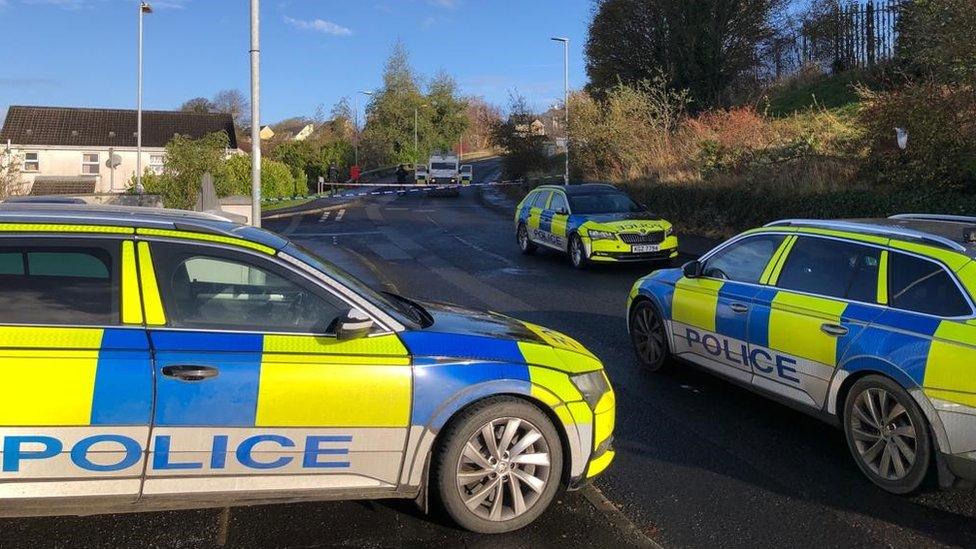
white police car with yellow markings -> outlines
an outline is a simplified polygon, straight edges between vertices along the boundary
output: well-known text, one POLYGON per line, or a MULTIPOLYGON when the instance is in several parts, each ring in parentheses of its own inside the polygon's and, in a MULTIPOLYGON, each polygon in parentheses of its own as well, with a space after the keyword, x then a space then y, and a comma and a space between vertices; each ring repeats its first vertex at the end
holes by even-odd
POLYGON ((639 361, 652 372, 667 366, 669 354, 680 357, 773 398, 843 426, 852 455, 862 472, 878 486, 895 493, 909 493, 919 488, 934 464, 942 485, 971 484, 976 475, 976 218, 909 214, 862 222, 786 220, 741 234, 680 269, 656 271, 636 282, 628 303, 628 325, 639 361))
POLYGON ((575 487, 604 470, 613 458, 614 395, 599 360, 577 342, 559 333, 510 318, 377 293, 334 266, 274 234, 205 214, 151 209, 41 204, 2 204, 0 216, 0 515, 50 515, 278 501, 412 497, 424 504, 430 491, 460 525, 479 532, 506 532, 528 524, 548 507, 560 485, 575 487))
POLYGON ((623 192, 608 184, 581 184, 577 185, 543 185, 530 192, 516 207, 515 222, 517 243, 524 254, 533 254, 539 246, 568 254, 574 267, 582 269, 593 263, 644 262, 650 261, 669 262, 678 256, 678 242, 670 223, 649 212, 623 192))

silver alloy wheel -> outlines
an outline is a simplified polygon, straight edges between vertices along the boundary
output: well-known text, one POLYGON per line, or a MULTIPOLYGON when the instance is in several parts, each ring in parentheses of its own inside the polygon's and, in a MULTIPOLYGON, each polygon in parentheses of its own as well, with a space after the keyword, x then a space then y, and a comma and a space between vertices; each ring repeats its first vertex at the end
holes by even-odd
POLYGON ((662 359, 666 350, 664 330, 663 324, 660 319, 648 305, 637 309, 631 329, 636 350, 643 361, 647 364, 653 365, 662 359))
POLYGON ((523 251, 528 249, 529 241, 527 231, 525 225, 520 225, 518 232, 518 240, 520 247, 523 251))
POLYGON ((578 266, 582 264, 584 251, 583 250, 582 243, 579 237, 573 237, 570 242, 570 251, 571 257, 573 264, 578 266))
POLYGON ((473 434, 466 443, 456 466, 456 486, 466 507, 480 518, 492 521, 506 521, 520 516, 533 507, 545 490, 550 473, 550 450, 547 442, 539 429, 529 422, 520 418, 506 417, 490 421, 473 434))
POLYGON ((848 419, 854 443, 862 462, 873 472, 885 480, 892 481, 901 480, 907 476, 916 462, 918 445, 916 429, 908 412, 895 396, 882 388, 869 388, 858 395, 848 419))

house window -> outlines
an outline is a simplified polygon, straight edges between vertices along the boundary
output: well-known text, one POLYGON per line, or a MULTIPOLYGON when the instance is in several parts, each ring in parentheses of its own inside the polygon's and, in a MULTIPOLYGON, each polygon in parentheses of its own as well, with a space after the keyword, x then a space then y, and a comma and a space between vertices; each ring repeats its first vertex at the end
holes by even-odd
POLYGON ((83 153, 82 158, 82 174, 98 175, 100 171, 99 160, 99 153, 83 153))
POLYGON ((24 156, 23 167, 23 171, 28 172, 39 172, 39 153, 35 152, 27 152, 24 156))
POLYGON ((151 172, 160 175, 163 173, 164 165, 164 161, 165 157, 161 154, 151 154, 150 157, 149 168, 151 172))

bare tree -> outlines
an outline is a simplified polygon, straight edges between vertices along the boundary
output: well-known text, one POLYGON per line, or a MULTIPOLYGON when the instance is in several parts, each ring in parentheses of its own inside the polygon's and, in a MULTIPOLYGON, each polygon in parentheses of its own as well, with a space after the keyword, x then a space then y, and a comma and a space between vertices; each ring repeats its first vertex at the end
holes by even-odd
POLYGON ((0 201, 14 195, 21 194, 23 187, 23 183, 21 179, 21 169, 23 158, 10 151, 6 151, 0 150, 0 201))
POLYGON ((184 112, 205 113, 213 112, 213 105, 210 100, 204 97, 196 97, 186 101, 180 106, 179 110, 184 112))
POLYGON ((489 103, 480 97, 469 97, 465 99, 467 104, 465 115, 468 120, 468 129, 465 135, 466 150, 483 150, 490 147, 493 129, 500 123, 502 118, 500 109, 496 106, 489 103))
POLYGON ((249 127, 250 121, 250 106, 249 101, 242 92, 236 89, 228 89, 217 92, 211 100, 211 108, 212 112, 225 113, 230 114, 233 118, 235 125, 239 128, 249 127))

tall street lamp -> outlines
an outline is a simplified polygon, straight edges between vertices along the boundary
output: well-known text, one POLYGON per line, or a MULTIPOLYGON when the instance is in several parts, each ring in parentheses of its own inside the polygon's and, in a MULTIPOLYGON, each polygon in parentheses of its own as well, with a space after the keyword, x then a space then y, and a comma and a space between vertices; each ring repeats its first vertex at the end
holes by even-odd
POLYGON ((138 47, 137 92, 137 129, 136 134, 137 144, 136 193, 142 193, 144 189, 142 182, 142 110, 143 88, 143 18, 145 14, 152 14, 152 7, 146 2, 141 2, 139 7, 138 26, 138 47))
POLYGON ((373 96, 375 92, 369 91, 359 91, 355 96, 354 130, 355 136, 355 143, 354 148, 355 159, 354 164, 359 166, 359 141, 360 137, 359 122, 359 112, 360 108, 359 103, 359 94, 369 96, 373 96))
POLYGON ((569 38, 565 37, 552 37, 551 40, 562 43, 564 47, 564 99, 565 121, 565 131, 566 135, 565 140, 565 163, 564 184, 569 185, 569 107, 568 103, 569 99, 569 78, 568 55, 569 38))
POLYGON ((261 227, 261 152, 260 119, 260 33, 259 0, 250 0, 250 65, 251 87, 251 175, 252 197, 252 226, 261 227))

